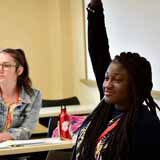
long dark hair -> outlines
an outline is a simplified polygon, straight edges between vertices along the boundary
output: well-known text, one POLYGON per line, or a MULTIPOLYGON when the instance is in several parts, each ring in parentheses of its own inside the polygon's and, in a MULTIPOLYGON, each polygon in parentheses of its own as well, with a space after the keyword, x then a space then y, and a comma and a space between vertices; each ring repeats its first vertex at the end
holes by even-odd
POLYGON ((18 77, 17 82, 17 86, 19 90, 23 87, 24 87, 24 89, 27 93, 31 95, 33 93, 32 84, 31 80, 29 76, 29 69, 27 61, 25 55, 24 51, 21 49, 17 49, 8 48, 1 50, 0 53, 3 53, 1 52, 9 54, 15 61, 18 69, 19 66, 21 66, 25 69, 23 69, 23 73, 19 76, 18 77))
MULTIPOLYGON (((141 108, 144 102, 148 105, 145 106, 148 107, 151 113, 158 119, 156 112, 156 107, 159 108, 157 104, 154 101, 151 95, 152 85, 153 87, 152 80, 151 64, 143 57, 136 53, 126 52, 128 53, 122 52, 119 56, 115 56, 113 62, 119 63, 123 65, 123 67, 127 70, 129 78, 129 84, 130 102, 130 106, 129 110, 121 120, 116 128, 113 133, 107 149, 107 160, 127 160, 129 153, 132 149, 130 144, 134 143, 133 132, 134 134, 134 126, 136 118, 137 111, 141 108)), ((89 118, 92 120, 87 130, 83 141, 80 146, 80 153, 79 160, 94 160, 95 149, 96 145, 96 141, 99 136, 105 128, 110 118, 110 113, 113 107, 113 106, 106 103, 102 100, 98 107, 89 118)))

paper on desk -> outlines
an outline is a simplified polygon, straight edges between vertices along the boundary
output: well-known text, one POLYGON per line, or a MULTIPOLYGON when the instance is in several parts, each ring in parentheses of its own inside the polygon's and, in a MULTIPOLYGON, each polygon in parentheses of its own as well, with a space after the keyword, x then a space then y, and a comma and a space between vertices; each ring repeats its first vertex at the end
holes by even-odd
POLYGON ((52 144, 57 143, 63 143, 61 142, 63 141, 64 144, 64 142, 68 143, 69 140, 71 143, 71 140, 74 144, 76 141, 76 137, 72 137, 72 139, 65 140, 61 140, 62 139, 55 137, 57 138, 50 138, 49 142, 50 140, 50 143, 54 143, 52 144))
POLYGON ((2 148, 15 147, 29 145, 33 145, 46 144, 51 143, 49 139, 47 138, 45 139, 38 139, 24 140, 11 140, 0 143, 0 148, 2 148))
MULTIPOLYGON (((13 147, 24 146, 29 145, 33 146, 33 145, 48 144, 55 144, 60 143, 63 141, 59 138, 41 138, 43 139, 38 139, 22 140, 11 140, 3 142, 0 143, 0 149, 4 148, 13 147)), ((73 143, 75 140, 76 139, 72 139, 73 143)))
POLYGON ((10 142, 11 141, 4 141, 6 142, 1 142, 0 145, 0 149, 3 148, 7 148, 11 145, 10 142))

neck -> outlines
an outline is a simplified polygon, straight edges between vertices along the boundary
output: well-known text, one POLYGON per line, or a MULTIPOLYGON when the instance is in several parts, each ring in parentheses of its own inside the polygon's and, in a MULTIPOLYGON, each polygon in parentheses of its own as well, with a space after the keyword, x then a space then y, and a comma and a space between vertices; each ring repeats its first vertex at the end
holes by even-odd
POLYGON ((1 86, 1 94, 4 95, 12 96, 17 90, 17 89, 16 85, 12 86, 7 85, 5 86, 1 86))
POLYGON ((129 107, 127 106, 129 105, 119 105, 115 104, 115 109, 119 111, 126 112, 127 112, 129 107))
POLYGON ((19 95, 18 94, 18 90, 16 86, 4 86, 6 87, 2 87, 0 88, 1 90, 1 96, 3 100, 5 103, 10 103, 8 104, 12 103, 16 103, 17 102, 17 98, 19 95))

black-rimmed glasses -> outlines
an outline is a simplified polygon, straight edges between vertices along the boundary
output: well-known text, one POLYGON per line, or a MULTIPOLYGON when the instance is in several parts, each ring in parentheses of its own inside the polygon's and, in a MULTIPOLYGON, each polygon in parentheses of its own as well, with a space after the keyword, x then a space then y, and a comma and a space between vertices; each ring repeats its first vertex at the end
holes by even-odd
POLYGON ((8 70, 13 67, 18 67, 18 65, 16 64, 5 63, 1 63, 3 64, 0 64, 0 68, 1 67, 3 68, 1 69, 8 70))

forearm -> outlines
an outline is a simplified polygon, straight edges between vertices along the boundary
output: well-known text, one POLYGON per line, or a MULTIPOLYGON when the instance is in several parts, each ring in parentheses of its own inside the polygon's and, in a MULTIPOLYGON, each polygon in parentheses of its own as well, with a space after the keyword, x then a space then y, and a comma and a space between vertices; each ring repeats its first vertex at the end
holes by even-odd
POLYGON ((95 4, 93 9, 92 7, 93 5, 89 4, 88 15, 88 47, 89 53, 91 60, 97 83, 100 93, 102 99, 103 96, 103 91, 102 86, 104 78, 105 72, 107 69, 111 60, 109 49, 109 46, 107 34, 105 26, 103 10, 102 3, 99 3, 99 5, 95 6, 95 4))
POLYGON ((33 130, 35 127, 38 121, 39 117, 39 112, 38 109, 36 114, 33 114, 31 111, 30 116, 27 116, 25 120, 21 125, 20 127, 16 128, 12 128, 8 129, 9 134, 14 138, 12 139, 18 140, 22 140, 29 139, 31 137, 33 130))
POLYGON ((28 128, 21 127, 17 128, 10 128, 8 131, 10 135, 11 135, 14 140, 24 140, 29 139, 32 133, 32 132, 33 131, 28 128))

